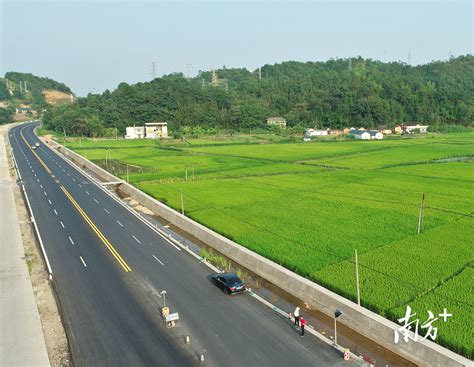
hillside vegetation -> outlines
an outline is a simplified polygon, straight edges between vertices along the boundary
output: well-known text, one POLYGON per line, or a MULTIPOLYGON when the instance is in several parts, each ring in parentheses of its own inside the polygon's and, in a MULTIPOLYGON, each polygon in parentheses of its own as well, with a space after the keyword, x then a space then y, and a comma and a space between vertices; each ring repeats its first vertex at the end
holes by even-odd
POLYGON ((34 110, 39 111, 44 109, 50 104, 54 104, 58 101, 63 102, 70 102, 71 89, 64 84, 45 77, 39 77, 29 73, 7 72, 4 77, 0 79, 0 123, 5 123, 11 121, 15 112, 16 107, 28 106, 34 110))
POLYGON ((280 116, 287 118, 288 126, 298 130, 311 126, 335 128, 354 126, 374 127, 380 124, 391 125, 406 122, 417 122, 429 124, 434 129, 445 124, 471 126, 474 120, 474 57, 470 55, 454 58, 445 62, 436 61, 425 65, 413 66, 395 62, 388 63, 360 58, 331 60, 326 62, 286 62, 262 67, 260 80, 258 70, 251 72, 246 69, 217 69, 217 77, 223 81, 217 86, 211 85, 211 72, 201 72, 196 78, 186 79, 180 74, 173 74, 148 82, 131 85, 122 82, 113 92, 106 91, 101 95, 89 95, 71 106, 62 106, 49 109, 44 121, 49 129, 60 131, 64 128, 68 133, 95 136, 103 135, 107 128, 116 128, 123 133, 127 125, 141 125, 147 122, 166 121, 176 137, 189 132, 195 136, 223 129, 245 131, 265 127, 265 117, 280 116))

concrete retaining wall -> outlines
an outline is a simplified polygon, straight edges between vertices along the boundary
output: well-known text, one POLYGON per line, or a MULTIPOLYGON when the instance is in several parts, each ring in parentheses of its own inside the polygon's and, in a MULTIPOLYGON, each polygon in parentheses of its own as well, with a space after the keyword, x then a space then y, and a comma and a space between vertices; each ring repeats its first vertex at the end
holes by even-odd
MULTIPOLYGON (((125 194, 131 197, 169 222, 192 235, 237 263, 251 270, 258 275, 272 283, 277 285, 283 290, 315 307, 328 315, 332 316, 337 307, 344 313, 337 320, 359 333, 375 341, 390 350, 417 364, 424 366, 473 366, 473 362, 430 341, 407 342, 402 341, 394 345, 394 332, 400 326, 336 294, 305 278, 300 276, 230 240, 177 212, 127 183, 123 181, 119 188, 125 194)), ((80 165, 85 167, 106 181, 120 181, 120 179, 66 148, 56 143, 56 148, 80 165)))

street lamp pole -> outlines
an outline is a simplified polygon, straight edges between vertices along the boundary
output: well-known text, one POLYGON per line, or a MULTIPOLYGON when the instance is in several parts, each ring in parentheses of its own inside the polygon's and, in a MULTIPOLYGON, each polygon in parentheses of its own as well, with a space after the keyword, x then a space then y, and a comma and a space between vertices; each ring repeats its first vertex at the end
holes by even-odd
POLYGON ((336 347, 337 345, 337 318, 342 315, 342 311, 341 313, 340 309, 336 308, 334 315, 334 339, 336 347))

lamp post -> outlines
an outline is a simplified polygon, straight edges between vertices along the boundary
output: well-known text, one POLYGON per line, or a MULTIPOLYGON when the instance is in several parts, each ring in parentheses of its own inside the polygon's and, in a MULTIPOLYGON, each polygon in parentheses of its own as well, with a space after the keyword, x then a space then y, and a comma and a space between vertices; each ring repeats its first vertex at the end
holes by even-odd
POLYGON ((166 290, 162 290, 160 293, 161 296, 163 296, 163 308, 166 307, 166 296, 167 292, 166 290))
POLYGON ((337 318, 342 315, 342 311, 341 313, 340 309, 336 308, 334 315, 334 337, 335 345, 337 345, 337 318))

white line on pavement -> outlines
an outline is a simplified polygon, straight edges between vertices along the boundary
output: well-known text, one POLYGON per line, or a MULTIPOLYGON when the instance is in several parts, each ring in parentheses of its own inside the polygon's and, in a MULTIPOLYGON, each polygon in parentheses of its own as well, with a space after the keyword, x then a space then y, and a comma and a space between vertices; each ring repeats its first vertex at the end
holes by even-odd
POLYGON ((157 262, 158 261, 163 267, 164 265, 164 263, 159 260, 154 254, 153 256, 157 262))
POLYGON ((53 209, 56 216, 57 215, 58 215, 57 211, 55 210, 57 209, 53 209))
POLYGON ((48 199, 49 204, 52 205, 52 204, 51 200, 48 199))
POLYGON ((80 184, 77 185, 81 188, 82 188, 82 185, 80 184))
POLYGON ((105 207, 104 210, 107 214, 110 214, 110 210, 109 212, 105 207))
POLYGON ((137 242, 141 244, 141 241, 133 235, 132 236, 137 242))
POLYGON ((75 244, 71 237, 69 235, 69 239, 72 245, 74 245, 75 244))
POLYGON ((117 223, 122 227, 124 227, 122 223, 120 221, 116 220, 117 223))
POLYGON ((87 265, 81 255, 80 258, 85 268, 86 266, 87 268, 87 265))
POLYGON ((64 228, 65 228, 65 227, 62 221, 60 221, 61 226, 64 228))
POLYGON ((44 195, 47 196, 47 194, 44 190, 44 195))
POLYGON ((89 195, 91 194, 86 190, 85 191, 87 195, 89 195))
POLYGON ((99 201, 98 200, 94 198, 94 200, 98 205, 99 203, 99 201))

